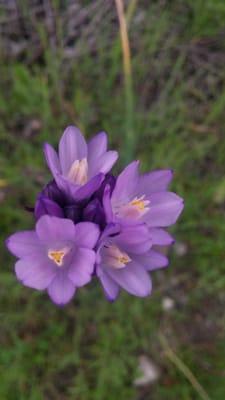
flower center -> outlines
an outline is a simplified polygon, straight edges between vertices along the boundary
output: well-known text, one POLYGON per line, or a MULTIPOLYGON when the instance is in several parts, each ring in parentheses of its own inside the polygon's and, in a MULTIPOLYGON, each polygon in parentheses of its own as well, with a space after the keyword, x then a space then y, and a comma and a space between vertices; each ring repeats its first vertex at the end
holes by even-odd
POLYGON ((144 195, 139 198, 136 197, 136 198, 129 203, 132 206, 138 209, 138 211, 144 211, 147 207, 145 206, 149 205, 150 201, 146 200, 144 200, 145 195, 144 195))
POLYGON ((69 251, 68 247, 60 250, 49 250, 48 253, 48 258, 53 261, 59 267, 61 267, 63 265, 63 261, 65 256, 69 251))
POLYGON ((104 261, 106 264, 107 265, 113 268, 118 269, 124 268, 131 260, 127 253, 122 251, 115 245, 112 245, 108 247, 105 247, 104 252, 104 261))
POLYGON ((131 201, 129 203, 115 206, 114 209, 115 214, 119 217, 123 217, 128 218, 137 219, 144 215, 145 213, 149 211, 150 207, 149 206, 150 202, 149 200, 145 200, 145 195, 143 195, 139 197, 136 197, 131 201))
POLYGON ((76 184, 83 185, 87 182, 88 178, 88 163, 86 158, 84 158, 80 160, 75 160, 72 165, 69 171, 67 176, 69 180, 76 184))

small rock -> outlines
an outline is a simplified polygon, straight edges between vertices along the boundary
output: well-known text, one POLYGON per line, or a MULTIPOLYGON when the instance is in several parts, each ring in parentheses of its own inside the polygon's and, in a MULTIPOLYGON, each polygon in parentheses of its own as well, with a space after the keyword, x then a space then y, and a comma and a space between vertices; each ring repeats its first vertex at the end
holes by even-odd
POLYGON ((138 378, 134 380, 134 385, 137 386, 144 386, 146 385, 155 383, 159 378, 160 374, 159 369, 147 356, 143 355, 139 357, 139 364, 138 368, 141 374, 138 378))
POLYGON ((162 300, 162 309, 165 311, 169 311, 173 309, 175 305, 175 303, 173 299, 169 297, 164 297, 162 300))
POLYGON ((175 242, 174 249, 175 253, 179 256, 181 257, 185 255, 187 252, 187 246, 186 244, 181 242, 177 242, 176 244, 175 242))
POLYGON ((41 130, 42 126, 42 122, 40 120, 36 119, 31 119, 33 120, 28 121, 24 129, 24 137, 28 138, 36 134, 41 130))

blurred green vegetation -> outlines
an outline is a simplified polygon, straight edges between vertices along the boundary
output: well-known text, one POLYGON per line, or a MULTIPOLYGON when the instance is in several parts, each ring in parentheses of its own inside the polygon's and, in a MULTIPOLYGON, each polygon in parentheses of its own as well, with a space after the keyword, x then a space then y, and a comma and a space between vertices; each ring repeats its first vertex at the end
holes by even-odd
MULTIPOLYGON (((177 226, 171 230, 179 241, 170 254, 171 264, 167 270, 153 274, 154 290, 150 299, 137 299, 123 293, 115 304, 106 302, 97 281, 78 291, 74 301, 64 309, 56 308, 44 293, 36 292, 23 287, 17 282, 13 273, 13 259, 2 246, 0 278, 1 304, 0 344, 0 400, 64 400, 132 400, 181 400, 200 399, 193 386, 167 356, 159 338, 162 333, 173 350, 192 372, 212 400, 225 399, 224 368, 224 302, 225 272, 224 253, 225 233, 224 214, 225 192, 225 113, 224 29, 225 5, 224 0, 175 0, 171 1, 154 1, 143 10, 143 2, 137 2, 129 27, 132 55, 134 103, 133 128, 135 135, 135 154, 126 154, 127 158, 140 158, 144 170, 168 167, 174 169, 175 173, 172 189, 185 198, 185 210, 177 226), (160 369, 159 380, 151 385, 136 387, 133 383, 138 374, 138 360, 142 354, 150 358, 160 369), (166 297, 173 299, 175 307, 169 311, 163 310, 162 301, 166 297), (141 29, 137 29, 137 18, 143 18, 141 29)), ((105 48, 100 46, 94 55, 89 49, 69 66, 64 64, 61 47, 51 51, 44 25, 40 25, 40 33, 43 43, 44 53, 41 61, 28 65, 22 60, 5 60, 2 56, 0 64, 0 235, 3 243, 7 235, 17 230, 30 228, 34 221, 24 209, 25 205, 32 206, 42 186, 50 176, 43 159, 42 145, 46 140, 56 145, 64 128, 71 123, 78 125, 88 138, 101 129, 109 133, 110 147, 126 153, 125 133, 126 126, 121 52, 119 36, 105 48)), ((121 160, 116 168, 124 167, 121 160)))

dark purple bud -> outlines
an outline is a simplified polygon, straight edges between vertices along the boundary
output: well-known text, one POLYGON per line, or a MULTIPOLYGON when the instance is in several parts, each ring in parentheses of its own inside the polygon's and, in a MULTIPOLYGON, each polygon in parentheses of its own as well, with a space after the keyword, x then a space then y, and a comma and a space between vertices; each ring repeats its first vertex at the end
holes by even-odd
POLYGON ((98 198, 95 198, 86 206, 83 212, 83 220, 84 220, 96 223, 97 224, 102 228, 104 227, 106 222, 105 219, 105 215, 104 210, 98 198))
POLYGON ((73 220, 74 223, 80 222, 81 221, 82 209, 81 205, 77 204, 72 204, 74 205, 70 205, 64 206, 64 211, 65 217, 70 219, 73 220))
POLYGON ((42 193, 45 197, 47 197, 55 202, 61 206, 63 206, 66 202, 67 201, 65 193, 61 191, 54 180, 48 183, 43 190, 42 193))
POLYGON ((114 188, 115 187, 116 179, 113 175, 109 174, 108 173, 105 177, 105 178, 97 192, 95 193, 95 197, 101 200, 102 200, 106 185, 107 186, 109 186, 110 190, 110 195, 111 195, 114 188))
POLYGON ((59 205, 52 200, 46 197, 42 196, 40 196, 37 200, 36 202, 34 211, 35 217, 37 220, 42 216, 48 214, 46 215, 56 216, 60 218, 63 218, 64 216, 63 210, 59 207, 59 205))

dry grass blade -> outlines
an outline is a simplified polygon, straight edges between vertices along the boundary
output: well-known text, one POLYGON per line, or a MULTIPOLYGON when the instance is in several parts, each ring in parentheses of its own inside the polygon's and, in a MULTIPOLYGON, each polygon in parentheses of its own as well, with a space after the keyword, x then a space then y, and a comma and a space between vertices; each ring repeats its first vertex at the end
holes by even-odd
POLYGON ((159 338, 162 346, 164 350, 165 354, 174 365, 180 370, 190 383, 196 391, 201 399, 204 400, 211 400, 205 390, 188 367, 174 352, 170 347, 168 342, 164 335, 160 334, 159 338))
MULTIPOLYGON (((123 0, 115 0, 116 7, 118 16, 120 33, 123 61, 124 79, 124 83, 126 107, 126 128, 125 147, 126 151, 123 157, 125 162, 129 162, 133 157, 135 145, 134 125, 134 121, 133 114, 134 116, 133 97, 132 70, 131 63, 131 56, 130 45, 128 35, 128 28, 124 9, 124 5, 123 0)), ((131 17, 136 4, 132 2, 132 7, 129 12, 131 17)))
POLYGON ((127 24, 124 9, 123 1, 121 0, 115 0, 117 11, 119 21, 120 29, 121 42, 122 46, 123 54, 124 72, 125 76, 130 76, 131 74, 131 58, 129 41, 128 37, 127 24))

